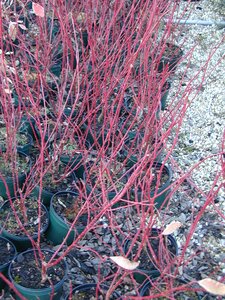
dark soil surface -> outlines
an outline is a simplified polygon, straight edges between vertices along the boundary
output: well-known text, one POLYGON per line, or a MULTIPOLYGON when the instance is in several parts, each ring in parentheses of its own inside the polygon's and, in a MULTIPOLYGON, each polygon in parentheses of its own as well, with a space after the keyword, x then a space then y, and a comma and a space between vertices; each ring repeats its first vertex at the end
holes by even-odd
POLYGON ((22 174, 28 172, 30 164, 29 163, 29 158, 26 156, 18 155, 17 153, 15 161, 14 159, 15 158, 10 155, 6 155, 8 154, 6 152, 2 152, 1 154, 0 152, 0 171, 3 176, 10 177, 17 172, 20 174, 22 174))
MULTIPOLYGON (((144 296, 150 296, 162 293, 167 293, 165 294, 167 295, 156 298, 159 300, 173 299, 180 300, 192 300, 199 299, 198 294, 197 294, 193 291, 184 290, 182 291, 169 291, 176 288, 177 287, 185 286, 185 282, 184 282, 177 280, 170 282, 172 281, 168 278, 166 278, 164 282, 160 282, 160 280, 157 284, 157 289, 153 287, 149 288, 151 289, 146 289, 144 296)), ((188 289, 186 286, 184 289, 188 289)))
MULTIPOLYGON (((157 265, 161 267, 163 263, 169 263, 168 260, 172 259, 176 254, 176 247, 171 241, 169 238, 165 237, 161 240, 157 232, 158 231, 152 231, 147 243, 144 245, 138 257, 138 259, 140 262, 138 269, 149 271, 152 271, 157 269, 157 265)), ((140 247, 141 240, 139 240, 134 246, 130 254, 129 258, 132 260, 137 254, 140 247)), ((131 243, 128 239, 126 246, 125 247, 125 252, 128 252, 131 243)))
POLYGON ((1 266, 9 262, 14 258, 15 254, 15 248, 12 247, 11 244, 4 239, 0 237, 0 266, 1 266))
MULTIPOLYGON (((19 199, 15 200, 14 203, 15 210, 18 218, 21 222, 26 231, 31 235, 34 235, 38 233, 38 226, 40 219, 38 213, 38 203, 36 198, 29 198, 25 199, 24 203, 19 199)), ((19 236, 26 236, 23 230, 19 226, 11 207, 9 202, 6 202, 0 210, 0 225, 3 229, 12 234, 19 236)), ((41 232, 45 229, 48 224, 48 215, 46 211, 42 205, 41 212, 41 232)))
POLYGON ((106 161, 104 162, 99 162, 95 164, 90 163, 90 165, 87 170, 87 172, 85 172, 84 179, 90 187, 95 189, 95 192, 100 193, 102 192, 103 186, 109 192, 121 191, 128 179, 126 175, 122 175, 124 174, 126 170, 125 169, 121 163, 115 160, 114 160, 110 162, 110 163, 106 161), (100 176, 101 173, 101 178, 100 176))
POLYGON ((60 190, 65 190, 70 189, 70 191, 73 187, 74 176, 72 174, 68 174, 68 170, 64 164, 63 163, 59 163, 58 165, 53 166, 53 169, 45 174, 43 177, 43 189, 53 193, 55 193, 60 190))
MULTIPOLYGON (((52 283, 54 285, 61 281, 66 273, 64 261, 60 261, 55 267, 50 267, 47 271, 47 280, 43 281, 41 274, 41 259, 36 251, 37 257, 36 261, 33 250, 28 252, 19 254, 13 263, 11 269, 11 275, 14 281, 24 287, 28 288, 37 289, 50 287, 52 283)), ((44 262, 48 262, 52 256, 53 253, 43 250, 44 258, 44 262)))
MULTIPOLYGON (((76 291, 72 296, 72 300, 104 300, 105 298, 105 292, 103 290, 99 291, 96 291, 96 289, 94 286, 86 291, 76 291)), ((117 296, 115 295, 111 295, 109 299, 112 300, 117 299, 117 296)))
MULTIPOLYGON (((28 136, 24 133, 22 133, 18 132, 17 134, 16 132, 16 138, 17 146, 23 146, 29 144, 30 141, 28 136)), ((7 141, 7 134, 6 127, 2 127, 4 128, 0 128, 0 145, 1 149, 4 149, 6 141, 7 141)), ((9 136, 8 137, 9 139, 9 136)))
MULTIPOLYGON (((84 200, 81 196, 72 194, 68 192, 69 193, 64 193, 60 195, 54 197, 53 206, 54 209, 59 216, 67 222, 72 223, 82 208, 84 204, 84 200)), ((78 223, 83 223, 82 220, 87 218, 81 217, 78 219, 78 223)))
POLYGON ((151 167, 151 168, 147 166, 141 171, 137 177, 136 182, 136 187, 137 185, 139 190, 143 190, 146 188, 151 189, 149 190, 154 191, 158 181, 159 179, 159 188, 161 188, 169 179, 169 174, 167 168, 164 167, 161 172, 161 166, 160 164, 158 165, 156 164, 151 167))

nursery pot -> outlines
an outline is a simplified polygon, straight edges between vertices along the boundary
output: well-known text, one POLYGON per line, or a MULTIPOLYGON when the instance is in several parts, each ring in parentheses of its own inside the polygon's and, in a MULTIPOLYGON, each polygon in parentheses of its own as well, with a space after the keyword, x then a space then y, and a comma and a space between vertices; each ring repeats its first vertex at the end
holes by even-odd
POLYGON ((168 68, 168 71, 175 71, 177 66, 183 55, 183 51, 177 46, 169 43, 166 43, 166 50, 162 57, 158 66, 158 72, 161 73, 166 68, 168 68))
POLYGON ((161 96, 161 109, 163 112, 166 108, 166 102, 168 97, 169 91, 171 87, 171 84, 168 82, 166 82, 163 87, 162 89, 161 96))
MULTIPOLYGON (((170 167, 164 165, 163 170, 167 177, 166 181, 157 188, 159 189, 153 188, 151 189, 149 194, 150 198, 151 198, 155 197, 154 202, 154 208, 156 209, 160 209, 165 208, 169 200, 165 201, 167 197, 170 192, 170 188, 169 187, 171 183, 172 175, 172 171, 170 167)), ((134 199, 136 198, 136 194, 139 201, 145 201, 145 199, 143 197, 143 193, 139 187, 136 192, 133 188, 131 191, 131 198, 134 199)), ((153 168, 155 168, 160 169, 162 165, 160 162, 156 162, 153 164, 153 168)))
MULTIPOLYGON (((81 164, 83 158, 83 154, 84 150, 83 148, 87 149, 87 150, 91 148, 90 143, 89 145, 88 141, 85 141, 84 145, 79 145, 79 149, 75 150, 73 150, 71 155, 66 153, 62 153, 59 158, 60 158, 60 161, 66 165, 69 165, 72 170, 73 168, 75 174, 77 178, 82 178, 84 172, 84 168, 83 164, 81 164)), ((79 138, 74 137, 74 141, 75 140, 79 138)))
POLYGON ((100 127, 99 128, 95 128, 94 124, 91 126, 92 130, 90 130, 86 121, 85 120, 81 127, 81 130, 84 136, 86 136, 87 141, 93 149, 98 149, 102 147, 104 143, 105 146, 110 146, 111 144, 111 138, 112 134, 108 135, 109 128, 102 128, 104 127, 103 124, 98 124, 96 125, 100 127))
MULTIPOLYGON (((3 275, 7 275, 7 273, 8 267, 10 263, 14 258, 16 255, 16 249, 12 242, 9 240, 1 236, 0 237, 0 271, 3 275)), ((0 292, 6 283, 1 279, 0 280, 0 292)))
MULTIPOLYGON (((60 136, 60 135, 57 131, 57 126, 55 129, 55 125, 53 121, 48 124, 47 123, 47 127, 44 137, 44 141, 48 143, 49 143, 49 145, 54 141, 55 137, 56 137, 56 138, 60 136)), ((37 134, 37 137, 40 141, 41 139, 41 134, 39 129, 36 123, 35 124, 35 130, 37 134)), ((52 119, 49 116, 48 120, 52 119)))
MULTIPOLYGON (((10 197, 14 197, 16 192, 17 192, 18 188, 22 188, 27 176, 27 174, 29 172, 27 169, 27 172, 19 173, 17 177, 14 173, 13 176, 14 177, 8 176, 4 177, 5 181, 5 182, 0 178, 0 196, 7 200, 8 197, 7 190, 5 184, 6 182, 6 184, 8 188, 10 197)), ((17 151, 18 155, 22 157, 27 159, 29 167, 28 169, 30 170, 30 165, 31 165, 29 157, 24 153, 20 151, 17 151)))
MULTIPOLYGON (((97 290, 98 292, 98 300, 100 295, 101 296, 103 297, 102 299, 106 298, 104 297, 108 290, 108 287, 105 285, 100 285, 100 288, 97 287, 99 286, 95 283, 89 283, 87 284, 79 285, 72 290, 72 298, 69 294, 66 298, 66 300, 72 300, 75 295, 79 298, 77 299, 84 299, 84 300, 88 299, 92 299, 91 296, 95 299, 96 293, 97 290), (80 296, 81 298, 78 297, 80 296)), ((117 293, 119 292, 114 291, 112 295, 110 295, 110 299, 112 300, 114 299, 116 300, 120 298, 120 295, 117 293)))
MULTIPOLYGON (((16 233, 13 233, 6 229, 5 228, 4 226, 8 226, 6 221, 5 225, 3 220, 3 224, 1 224, 2 236, 3 236, 10 240, 16 247, 18 251, 23 251, 32 246, 31 240, 25 235, 25 233, 22 235, 16 233)), ((43 204, 41 204, 42 208, 42 212, 44 213, 45 221, 45 222, 40 232, 41 235, 46 231, 49 225, 49 214, 46 208, 43 204)), ((33 217, 38 218, 38 214, 37 216, 29 215, 30 214, 30 210, 26 205, 27 213, 27 218, 31 218, 31 222, 26 229, 29 230, 35 222, 35 218, 33 221, 33 217)), ((9 208, 9 210, 11 210, 10 203, 9 201, 6 201, 2 206, 0 209, 0 214, 9 208)), ((9 217, 7 217, 4 213, 3 216, 5 216, 4 220, 10 218, 14 217, 13 212, 14 211, 8 212, 9 217)), ((38 237, 38 233, 33 233, 35 234, 30 234, 33 240, 36 241, 38 237)), ((10 222, 15 222, 15 227, 19 229, 19 225, 17 225, 17 222, 15 218, 14 219, 10 219, 10 222)), ((35 201, 36 199, 31 199, 31 203, 33 200, 35 201)), ((33 225, 38 227, 37 223, 33 225)), ((44 219, 41 219, 42 224, 44 219)), ((22 219, 21 222, 23 222, 22 219)))
MULTIPOLYGON (((60 197, 65 198, 63 197, 71 196, 71 198, 76 197, 79 199, 79 193, 70 191, 60 191, 52 196, 51 200, 50 209, 50 225, 46 234, 47 238, 52 241, 54 245, 61 244, 66 236, 72 224, 66 219, 65 214, 67 214, 69 219, 71 217, 70 213, 73 214, 74 212, 74 205, 76 205, 76 202, 67 207, 68 201, 65 202, 65 204, 62 204, 62 200, 58 201, 61 206, 61 216, 59 212, 59 210, 55 208, 55 203, 60 197)), ((72 230, 69 235, 66 241, 67 245, 72 244, 76 235, 81 233, 85 228, 87 224, 87 215, 85 214, 78 218, 77 222, 78 222, 72 230)), ((78 210, 82 208, 78 205, 76 208, 78 210)), ((74 219, 76 217, 74 214, 74 219)), ((71 222, 74 220, 72 218, 71 222)))
POLYGON ((41 191, 39 186, 37 186, 33 189, 32 194, 33 195, 37 197, 39 197, 40 191, 41 193, 41 197, 42 203, 48 207, 49 207, 51 199, 54 194, 54 193, 51 192, 47 190, 43 189, 41 190, 43 191, 41 191))
MULTIPOLYGON (((92 171, 93 161, 89 161, 89 165, 87 165, 86 170, 83 174, 82 178, 85 185, 87 194, 90 195, 90 194, 95 195, 95 197, 100 199, 100 201, 102 200, 103 192, 102 186, 99 180, 99 174, 101 166, 98 165, 94 166, 94 174, 92 171)), ((111 179, 113 179, 109 181, 105 178, 106 179, 105 184, 105 197, 106 197, 108 201, 112 201, 118 194, 123 188, 129 179, 127 175, 122 172, 125 171, 125 168, 119 172, 118 173, 114 173, 115 169, 110 168, 114 166, 109 164, 109 168, 107 168, 110 173, 111 179), (116 186, 117 187, 112 186, 112 180, 116 186)), ((112 208, 116 208, 125 205, 125 203, 122 199, 112 206, 112 208)), ((123 199, 129 199, 129 193, 127 192, 123 195, 123 199)), ((104 170, 103 176, 103 178, 105 174, 107 176, 108 172, 104 170)), ((120 164, 122 163, 116 160, 115 161, 113 161, 117 163, 120 164)))
MULTIPOLYGON (((59 188, 56 187, 55 191, 51 191, 49 187, 49 190, 48 187, 43 187, 42 190, 41 190, 39 185, 36 185, 33 190, 32 193, 33 196, 39 197, 39 196, 41 192, 41 200, 44 205, 48 207, 50 206, 51 199, 55 193, 62 189, 60 187, 59 185, 59 188)), ((76 177, 74 173, 72 172, 70 173, 72 174, 65 178, 70 179, 71 179, 71 184, 75 179, 76 181, 76 177)), ((65 186, 63 189, 65 189, 70 188, 66 186, 66 183, 65 186)), ((60 186, 60 181, 59 184, 60 186)))
POLYGON ((32 117, 22 116, 20 124, 19 129, 21 132, 25 132, 29 134, 35 141, 36 139, 36 135, 37 137, 35 127, 35 119, 32 117))
MULTIPOLYGON (((47 275, 53 283, 52 287, 47 279, 45 283, 41 283, 42 276, 41 275, 41 259, 37 250, 32 249, 21 253, 16 256, 14 260, 10 264, 8 273, 10 280, 14 286, 26 299, 33 300, 48 300, 50 299, 59 300, 62 293, 63 284, 67 276, 68 270, 68 266, 66 261, 62 260, 57 264, 47 270, 47 275), (38 267, 35 257, 34 250, 36 253, 36 257, 38 261, 38 267)), ((49 261, 54 253, 53 251, 46 249, 41 250, 44 255, 45 261, 49 261)), ((16 299, 21 299, 17 295, 16 299)), ((55 259, 59 258, 58 254, 55 259)))
POLYGON ((67 155, 60 155, 60 161, 67 165, 69 165, 71 169, 73 169, 75 174, 77 178, 81 178, 84 171, 84 167, 83 166, 80 162, 81 162, 83 157, 81 153, 77 153, 71 157, 67 155))
MULTIPOLYGON (((16 133, 16 137, 17 145, 16 147, 17 151, 22 152, 28 155, 33 142, 32 136, 25 132, 20 131, 16 133)), ((6 146, 5 148, 6 140, 5 135, 7 134, 6 127, 2 127, 1 130, 1 141, 0 150, 4 152, 6 151, 6 146)))
MULTIPOLYGON (((28 139, 28 143, 26 143, 26 144, 22 146, 23 145, 19 146, 18 144, 17 148, 17 151, 22 152, 28 155, 29 155, 31 148, 33 144, 33 139, 31 135, 27 133, 26 134, 26 135, 28 139)), ((20 132, 21 134, 25 134, 26 133, 20 132)))
MULTIPOLYGON (((190 291, 184 292, 186 291, 183 291, 179 292, 174 292, 173 295, 167 295, 174 298, 172 299, 187 299, 196 300, 200 300, 201 298, 198 292, 190 291), (183 298, 179 298, 180 295, 183 298)), ((139 293, 141 297, 151 296, 150 295, 150 290, 152 286, 151 282, 149 281, 147 281, 141 288, 139 293)), ((176 282, 181 285, 183 284, 187 284, 189 283, 181 279, 176 279, 176 282)), ((157 293, 159 293, 163 290, 160 289, 160 284, 158 287, 157 293)), ((170 299, 168 298, 169 297, 165 298, 165 296, 162 298, 164 299, 170 299)))
MULTIPOLYGON (((140 146, 142 142, 143 138, 143 134, 141 133, 138 134, 138 136, 136 136, 136 132, 132 132, 132 131, 128 133, 128 136, 124 143, 124 147, 120 150, 119 155, 125 158, 126 160, 126 166, 127 168, 131 168, 138 162, 140 155, 141 149, 140 151, 140 146), (131 147, 133 147, 136 149, 136 153, 131 153, 129 156, 129 152, 131 149, 131 147)), ((161 143, 155 159, 156 162, 159 162, 161 159, 163 148, 163 147, 162 143, 161 143)), ((154 151, 154 146, 155 140, 153 140, 152 145, 152 151, 154 151)))
MULTIPOLYGON (((143 283, 148 277, 151 278, 156 278, 160 276, 160 271, 155 264, 150 261, 150 257, 153 257, 150 251, 151 250, 146 248, 146 253, 143 253, 143 249, 138 259, 139 261, 140 259, 140 267, 136 269, 133 273, 134 279, 139 283, 143 283)), ((161 232, 161 230, 159 229, 152 228, 151 232, 149 236, 149 242, 151 245, 155 254, 155 256, 159 256, 158 251, 159 253, 160 243, 159 237, 157 241, 157 237, 161 232)), ((163 242, 165 248, 166 245, 166 248, 171 255, 172 256, 176 256, 178 253, 178 247, 177 243, 175 239, 172 235, 168 235, 163 242)), ((131 242, 133 242, 129 239, 127 239, 124 244, 124 253, 127 254, 129 250, 131 242)), ((131 252, 129 256, 128 254, 128 258, 132 260, 132 254, 131 252)), ((137 251, 137 249, 136 248, 134 255, 136 255, 137 251)))

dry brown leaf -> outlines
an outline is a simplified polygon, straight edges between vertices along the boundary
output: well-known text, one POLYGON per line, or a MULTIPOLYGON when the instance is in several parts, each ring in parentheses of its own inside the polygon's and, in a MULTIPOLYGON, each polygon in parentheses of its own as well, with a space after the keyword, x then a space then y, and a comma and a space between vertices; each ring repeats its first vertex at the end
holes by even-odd
POLYGON ((172 222, 168 225, 166 227, 162 233, 162 235, 168 235, 173 233, 183 225, 181 222, 177 221, 174 221, 172 222))
POLYGON ((32 8, 35 15, 40 17, 44 17, 44 9, 40 4, 33 2, 32 3, 32 8))
POLYGON ((17 24, 14 22, 10 22, 9 25, 8 29, 8 33, 10 37, 14 42, 17 36, 17 24))
POLYGON ((215 295, 221 296, 225 296, 225 284, 219 282, 210 278, 206 278, 199 281, 198 280, 198 284, 208 292, 215 295))
POLYGON ((109 258, 119 266, 127 270, 133 270, 137 268, 139 266, 140 262, 131 261, 128 259, 122 256, 112 256, 109 258))
POLYGON ((23 30, 28 30, 26 26, 22 24, 18 24, 19 27, 23 30))
POLYGON ((11 94, 13 92, 9 89, 4 89, 5 93, 7 94, 11 94))
POLYGON ((76 19, 78 23, 81 23, 85 21, 86 17, 86 13, 80 12, 77 17, 76 19))

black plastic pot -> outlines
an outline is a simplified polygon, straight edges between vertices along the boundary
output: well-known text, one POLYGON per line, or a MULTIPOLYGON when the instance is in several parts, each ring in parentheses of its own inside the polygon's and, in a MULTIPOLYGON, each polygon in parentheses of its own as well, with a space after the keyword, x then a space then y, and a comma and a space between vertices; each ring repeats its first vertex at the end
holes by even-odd
MULTIPOLYGON (((96 283, 90 283, 86 284, 80 285, 73 289, 72 292, 72 296, 81 294, 84 298, 81 299, 91 299, 92 293, 95 300, 95 297, 98 286, 96 283)), ((100 285, 101 292, 98 288, 98 296, 101 295, 102 295, 103 298, 109 288, 105 285, 100 285), (103 296, 102 294, 101 290, 102 292, 103 290, 103 296)), ((112 295, 110 297, 111 300, 115 299, 116 300, 120 298, 120 296, 118 292, 114 291, 112 295)), ((70 300, 73 299, 69 294, 66 298, 66 300, 70 300)))
MULTIPOLYGON (((199 300, 202 299, 198 292, 192 292, 191 291, 191 295, 188 295, 190 292, 187 292, 187 296, 186 294, 185 296, 185 291, 180 291, 182 292, 175 292, 171 295, 170 293, 167 298, 163 297, 163 299, 169 299, 169 297, 172 297, 174 299, 180 299, 179 296, 179 295, 183 297, 181 299, 199 300)), ((147 281, 141 288, 139 293, 141 297, 145 297, 150 296, 150 292, 152 285, 150 281, 147 281)), ((189 283, 181 279, 175 279, 180 283, 180 285, 187 284, 189 283)), ((158 293, 160 293, 160 286, 158 286, 157 294, 158 293)))
MULTIPOLYGON (((1 247, 4 247, 5 245, 6 251, 7 252, 1 253, 0 254, 0 262, 1 260, 0 269, 0 273, 1 273, 6 276, 7 274, 8 267, 9 265, 16 255, 16 249, 12 242, 9 240, 1 236, 0 237, 0 241, 1 247)), ((0 280, 0 292, 6 283, 1 279, 0 280)))
MULTIPOLYGON (((62 274, 61 279, 59 278, 57 283, 52 288, 49 283, 49 287, 38 288, 31 288, 25 287, 20 284, 20 276, 22 276, 24 281, 29 282, 29 276, 27 276, 29 269, 33 269, 34 274, 36 274, 41 277, 40 272, 40 266, 38 269, 37 265, 34 252, 34 250, 39 261, 40 259, 37 250, 30 249, 17 255, 11 264, 10 264, 8 272, 10 280, 14 286, 26 299, 33 300, 47 300, 52 299, 56 300, 60 299, 62 292, 63 284, 67 276, 68 270, 68 266, 65 260, 60 260, 60 270, 63 270, 64 274, 62 274), (27 255, 32 256, 32 262, 30 259, 25 265, 24 261, 27 260, 27 255), (19 275, 13 276, 14 269, 18 269, 19 275), (24 272, 19 272, 21 268, 24 272), (54 296, 52 294, 54 290, 54 296), (22 263, 22 268, 21 266, 22 263)), ((45 258, 47 254, 51 256, 55 253, 53 251, 46 249, 41 249, 42 253, 44 252, 45 258)), ((53 269, 59 267, 59 264, 51 268, 53 269)), ((59 259, 59 256, 55 257, 59 259)), ((16 299, 20 299, 18 296, 16 299)), ((32 283, 32 277, 31 280, 32 283)))
POLYGON ((68 60, 70 64, 71 69, 73 70, 76 68, 77 62, 74 50, 71 54, 71 52, 70 48, 68 49, 66 54, 64 58, 64 54, 63 43, 61 42, 59 43, 58 43, 54 49, 53 57, 52 62, 54 63, 50 66, 49 71, 59 78, 61 74, 63 66, 63 61, 65 64, 65 58, 67 57, 68 60), (58 49, 57 47, 58 44, 58 49), (55 50, 56 49, 58 50, 55 50))
POLYGON ((23 145, 20 146, 19 144, 17 147, 17 151, 25 153, 25 154, 29 155, 31 148, 33 144, 33 139, 31 135, 27 133, 20 132, 21 134, 25 134, 27 136, 28 140, 29 140, 27 144, 23 145))
MULTIPOLYGON (((137 268, 134 272, 133 270, 133 275, 135 279, 138 283, 143 283, 148 277, 152 279, 160 276, 160 270, 156 268, 156 267, 153 263, 152 266, 152 270, 147 270, 142 267, 143 268, 137 268)), ((177 243, 175 239, 172 235, 169 235, 165 237, 164 242, 164 247, 166 243, 166 246, 168 250, 171 254, 171 256, 175 256, 178 255, 178 247, 177 243), (172 249, 173 247, 173 252, 172 252, 168 249, 169 245, 172 249)), ((150 235, 149 234, 149 239, 153 241, 160 233, 161 235, 161 230, 159 229, 152 228, 150 235)), ((124 253, 127 254, 129 250, 130 245, 132 241, 129 239, 127 239, 124 244, 124 253)), ((145 250, 149 252, 149 257, 153 257, 149 249, 145 250)), ((155 251, 155 257, 159 248, 158 249, 153 249, 154 253, 155 251)), ((128 258, 133 258, 128 256, 128 258)), ((149 264, 151 263, 149 259, 149 264)), ((158 246, 159 247, 159 243, 158 246)))
POLYGON ((87 136, 87 140, 94 149, 98 149, 102 147, 103 145, 103 144, 107 147, 111 145, 110 137, 107 137, 108 132, 102 128, 100 130, 96 131, 88 129, 88 126, 85 124, 82 125, 82 130, 84 134, 85 135, 87 136))
MULTIPOLYGON (((2 235, 3 236, 11 241, 16 247, 18 251, 23 251, 27 249, 32 246, 31 240, 24 234, 25 235, 18 235, 11 233, 8 231, 4 229, 4 221, 3 224, 3 228, 1 225, 2 235)), ((49 225, 49 214, 45 206, 42 203, 42 208, 45 213, 47 218, 47 222, 46 224, 41 230, 40 234, 43 235, 46 231, 49 225)), ((7 201, 1 206, 0 211, 7 209, 5 208, 10 208, 10 203, 11 202, 7 201)), ((38 237, 38 234, 36 233, 32 235, 31 236, 34 241, 36 241, 38 237)), ((15 222, 17 222, 16 220, 15 218, 15 222)), ((15 200, 14 198, 13 202, 15 200)), ((12 212, 11 212, 12 214, 14 213, 12 212)), ((34 201, 36 200, 35 198, 34 201)), ((34 222, 36 221, 35 219, 34 222)))
MULTIPOLYGON (((47 238, 48 239, 52 241, 54 245, 58 245, 58 244, 62 243, 68 232, 71 225, 68 221, 63 219, 60 215, 58 215, 54 208, 54 201, 56 201, 58 196, 67 195, 69 194, 73 196, 78 197, 79 193, 78 192, 66 191, 60 191, 52 196, 51 201, 49 215, 50 213, 50 225, 46 234, 47 238)), ((82 232, 87 224, 87 215, 85 214, 78 219, 78 221, 83 224, 78 224, 71 232, 68 237, 66 241, 68 245, 72 244, 74 237, 82 232)))
MULTIPOLYGON (((96 176, 89 176, 93 174, 91 174, 91 169, 94 163, 94 161, 89 161, 89 163, 86 167, 82 177, 84 184, 85 182, 86 191, 89 196, 91 193, 101 200, 102 198, 102 189, 101 185, 97 185, 96 186, 97 180, 99 184, 98 177, 98 172, 94 174, 96 176)), ((117 183, 120 185, 117 190, 111 184, 107 185, 107 189, 105 190, 106 194, 106 198, 110 201, 114 199, 117 194, 121 191, 123 187, 127 182, 129 178, 126 174, 124 176, 123 171, 120 171, 120 173, 115 174, 114 173, 115 177, 113 175, 113 171, 112 173, 110 166, 108 170, 110 173, 114 180, 115 179, 114 183, 117 184, 117 183), (117 177, 118 174, 118 179, 117 177)), ((125 204, 122 200, 117 203, 111 208, 115 208, 121 206, 125 204)), ((127 191, 123 197, 123 199, 129 199, 129 195, 127 191)), ((97 164, 96 167, 95 171, 97 171, 98 171, 98 169, 97 164)))
POLYGON ((171 86, 170 82, 166 82, 163 87, 162 89, 161 96, 161 109, 163 112, 166 108, 166 102, 168 97, 169 91, 171 87, 171 86))
MULTIPOLYGON (((123 157, 127 168, 132 168, 138 161, 140 157, 141 151, 140 147, 142 143, 144 134, 140 133, 132 132, 132 131, 128 133, 128 136, 124 143, 124 144, 123 148, 119 151, 118 155, 118 159, 120 159, 120 161, 123 157), (132 147, 135 148, 136 152, 134 153, 129 154, 130 150, 131 152, 132 147)), ((161 144, 157 153, 155 160, 156 162, 160 162, 161 160, 163 149, 162 144, 161 144)), ((152 153, 154 150, 154 145, 155 141, 153 141, 152 143, 152 153)))
POLYGON ((29 119, 27 116, 23 116, 21 119, 20 126, 19 124, 19 129, 21 132, 25 132, 29 134, 35 141, 37 137, 37 135, 35 127, 35 119, 31 117, 29 119))
POLYGON ((177 66, 183 55, 183 51, 177 46, 173 44, 170 43, 166 43, 166 47, 165 52, 162 57, 158 66, 158 71, 159 73, 163 72, 163 70, 167 68, 169 72, 170 71, 175 71, 177 66))
MULTIPOLYGON (((51 120, 51 117, 49 117, 49 121, 50 120, 53 122, 48 123, 47 126, 46 133, 45 131, 44 141, 49 143, 49 146, 54 140, 55 139, 60 137, 60 133, 56 130, 58 129, 55 125, 53 120, 51 120)), ((38 139, 40 140, 41 138, 41 134, 39 129, 36 123, 35 124, 35 130, 37 134, 38 139)))

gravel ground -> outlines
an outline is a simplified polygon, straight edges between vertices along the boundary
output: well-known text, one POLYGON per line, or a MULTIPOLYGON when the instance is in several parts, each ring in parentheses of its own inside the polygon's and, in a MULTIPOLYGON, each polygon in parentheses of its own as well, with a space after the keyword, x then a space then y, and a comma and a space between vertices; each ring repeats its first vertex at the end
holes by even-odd
MULTIPOLYGON (((189 171, 194 166, 200 163, 173 196, 170 213, 161 216, 171 222, 171 218, 175 220, 180 220, 185 226, 177 233, 177 237, 181 251, 185 242, 190 228, 203 206, 210 198, 209 190, 216 190, 223 181, 222 176, 215 177, 221 172, 221 163, 222 139, 224 131, 225 119, 225 45, 224 41, 225 29, 214 26, 186 25, 179 25, 174 35, 186 55, 195 44, 195 48, 190 61, 186 57, 176 70, 168 100, 170 104, 177 103, 181 101, 188 88, 188 83, 192 81, 192 92, 187 97, 189 106, 178 135, 178 142, 172 154, 171 161, 176 164, 174 179, 179 178, 189 171), (204 71, 198 71, 208 60, 211 51, 215 51, 207 66, 205 78, 202 84, 204 71), (177 34, 182 30, 183 37, 177 34), (199 72, 199 76, 192 80, 199 72), (181 77, 183 83, 180 88, 181 77), (216 47, 221 42, 220 46, 216 47)), ((219 213, 225 214, 225 193, 224 188, 220 188, 218 192, 212 196, 212 200, 206 208, 204 213, 196 228, 185 255, 187 264, 181 271, 186 278, 194 280, 209 277, 219 280, 225 273, 225 231, 224 226, 225 220, 219 216, 219 213), (189 258, 194 254, 194 258, 189 258)), ((193 20, 212 20, 219 21, 225 19, 225 1, 215 1, 204 0, 197 2, 193 2, 189 9, 185 11, 187 2, 181 2, 178 15, 185 12, 183 18, 187 17, 193 20)), ((167 145, 168 150, 172 147, 173 138, 169 138, 167 145)), ((217 299, 217 297, 207 295, 208 299, 217 299)), ((168 115, 168 110, 163 113, 168 115)))

